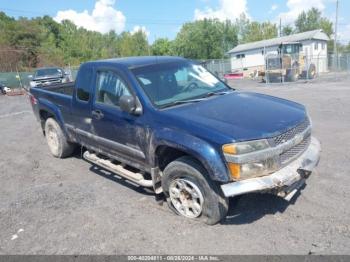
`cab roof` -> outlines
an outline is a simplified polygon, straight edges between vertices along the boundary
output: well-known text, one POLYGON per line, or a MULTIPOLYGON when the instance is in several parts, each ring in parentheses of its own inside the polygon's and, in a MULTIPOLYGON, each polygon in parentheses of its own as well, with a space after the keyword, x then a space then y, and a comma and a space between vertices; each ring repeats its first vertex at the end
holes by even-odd
POLYGON ((183 62, 188 61, 185 59, 180 57, 168 56, 139 56, 137 57, 133 57, 117 58, 107 59, 90 62, 88 62, 88 63, 100 65, 121 65, 126 67, 130 69, 135 68, 141 67, 149 65, 166 63, 175 62, 183 62))

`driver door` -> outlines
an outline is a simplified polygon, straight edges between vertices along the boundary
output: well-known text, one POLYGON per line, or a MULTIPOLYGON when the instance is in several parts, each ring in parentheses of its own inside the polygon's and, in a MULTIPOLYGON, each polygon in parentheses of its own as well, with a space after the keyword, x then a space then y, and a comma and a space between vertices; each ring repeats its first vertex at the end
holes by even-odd
POLYGON ((104 152, 113 155, 117 155, 125 159, 139 162, 143 164, 145 160, 145 154, 142 149, 141 140, 144 129, 138 125, 139 116, 132 115, 121 110, 119 103, 121 96, 126 95, 132 95, 132 91, 125 80, 122 78, 121 73, 115 70, 105 69, 97 69, 96 76, 95 96, 92 108, 92 124, 94 135, 95 135, 99 145, 104 152))

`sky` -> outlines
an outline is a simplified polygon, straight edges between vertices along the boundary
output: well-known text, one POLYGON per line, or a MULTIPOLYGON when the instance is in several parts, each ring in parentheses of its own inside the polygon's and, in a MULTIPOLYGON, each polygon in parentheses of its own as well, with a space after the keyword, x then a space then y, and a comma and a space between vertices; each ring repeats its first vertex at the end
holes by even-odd
MULTIPOLYGON (((230 19, 234 21, 241 13, 245 13, 251 20, 279 22, 280 17, 283 25, 292 24, 300 12, 315 7, 321 10, 323 15, 335 22, 335 0, 175 0, 60 0, 51 1, 47 0, 0 0, 0 10, 16 18, 20 16, 31 17, 50 15, 58 22, 67 19, 71 20, 78 26, 103 33, 113 30, 119 33, 124 30, 134 32, 141 29, 146 33, 150 42, 158 38, 165 37, 171 39, 175 38, 183 23, 206 18, 217 18, 221 20, 230 19)), ((350 10, 350 0, 339 0, 339 11, 338 38, 343 42, 350 42, 350 18, 347 14, 350 10)))

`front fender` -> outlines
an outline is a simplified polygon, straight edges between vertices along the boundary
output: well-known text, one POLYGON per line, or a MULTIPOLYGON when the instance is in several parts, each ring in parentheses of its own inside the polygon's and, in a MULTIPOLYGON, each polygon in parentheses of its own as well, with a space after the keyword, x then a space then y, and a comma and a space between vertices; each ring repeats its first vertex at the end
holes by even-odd
POLYGON ((154 133, 151 139, 151 151, 149 156, 152 156, 151 163, 154 167, 156 164, 156 151, 159 146, 168 146, 182 151, 192 156, 201 162, 201 163, 206 169, 211 179, 221 182, 226 182, 230 181, 225 163, 217 149, 205 141, 189 134, 180 131, 176 131, 171 129, 165 128, 154 133))

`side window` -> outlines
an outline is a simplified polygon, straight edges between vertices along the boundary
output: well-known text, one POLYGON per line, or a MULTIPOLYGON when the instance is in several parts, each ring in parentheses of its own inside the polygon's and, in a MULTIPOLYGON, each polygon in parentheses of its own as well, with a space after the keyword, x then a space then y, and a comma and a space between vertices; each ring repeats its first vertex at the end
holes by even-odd
POLYGON ((119 106, 119 100, 121 96, 126 95, 131 95, 131 94, 127 87, 125 83, 115 72, 111 71, 100 71, 97 73, 96 94, 96 102, 114 106, 119 106))
POLYGON ((90 97, 90 89, 92 78, 92 68, 86 66, 80 68, 79 71, 76 82, 77 94, 77 98, 82 101, 89 101, 90 97))
POLYGON ((317 50, 318 50, 318 42, 314 43, 314 49, 317 50))

